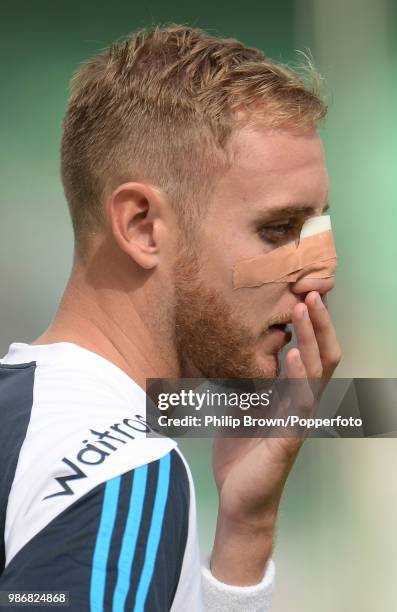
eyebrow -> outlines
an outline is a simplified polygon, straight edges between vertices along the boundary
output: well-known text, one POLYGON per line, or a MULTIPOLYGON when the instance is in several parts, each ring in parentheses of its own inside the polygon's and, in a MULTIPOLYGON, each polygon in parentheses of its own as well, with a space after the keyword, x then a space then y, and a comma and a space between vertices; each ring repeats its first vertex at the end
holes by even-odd
MULTIPOLYGON (((318 208, 314 206, 311 206, 303 204, 290 204, 285 206, 266 209, 266 211, 261 211, 261 218, 262 222, 267 222, 277 220, 281 218, 290 217, 308 217, 312 216, 317 212, 318 208)), ((322 208, 321 214, 323 214, 330 209, 330 205, 328 201, 327 204, 322 208)))

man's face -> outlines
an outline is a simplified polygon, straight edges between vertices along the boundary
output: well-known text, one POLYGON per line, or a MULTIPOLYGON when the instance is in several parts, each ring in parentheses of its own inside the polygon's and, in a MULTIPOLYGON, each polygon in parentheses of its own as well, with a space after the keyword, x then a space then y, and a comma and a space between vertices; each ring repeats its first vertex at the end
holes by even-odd
POLYGON ((278 353, 290 340, 288 333, 270 325, 290 321, 292 309, 297 302, 304 300, 306 294, 298 283, 269 283, 259 287, 232 289, 232 271, 237 262, 268 252, 298 237, 303 223, 309 217, 321 213, 327 205, 328 179, 321 140, 314 130, 303 131, 282 129, 271 130, 252 126, 243 128, 234 134, 232 141, 234 160, 232 166, 217 184, 198 236, 191 236, 190 245, 195 249, 183 249, 178 258, 175 271, 175 336, 183 376, 201 375, 207 377, 276 377, 280 368, 278 353))

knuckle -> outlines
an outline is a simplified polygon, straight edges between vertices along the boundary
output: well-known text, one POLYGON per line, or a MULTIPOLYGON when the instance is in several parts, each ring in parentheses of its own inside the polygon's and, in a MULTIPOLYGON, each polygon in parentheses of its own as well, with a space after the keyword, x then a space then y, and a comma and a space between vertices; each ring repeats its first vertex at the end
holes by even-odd
POLYGON ((339 363, 341 361, 342 357, 342 352, 340 348, 339 347, 336 353, 334 358, 336 363, 339 363))
POLYGON ((310 413, 313 407, 314 401, 314 396, 312 392, 308 390, 305 394, 305 396, 301 399, 300 406, 301 409, 304 414, 306 414, 310 413))
POLYGON ((340 348, 338 348, 334 350, 328 358, 327 360, 329 365, 336 365, 340 362, 342 357, 342 353, 340 348))
POLYGON ((319 366, 317 366, 311 370, 310 375, 311 378, 321 378, 323 373, 323 368, 319 366))

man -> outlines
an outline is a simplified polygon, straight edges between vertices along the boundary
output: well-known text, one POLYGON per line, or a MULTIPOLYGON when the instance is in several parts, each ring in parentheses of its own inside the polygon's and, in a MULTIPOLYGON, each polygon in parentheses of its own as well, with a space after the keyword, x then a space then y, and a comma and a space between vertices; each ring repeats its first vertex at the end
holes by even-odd
POLYGON ((277 511, 284 485, 302 441, 295 438, 274 438, 229 444, 227 439, 216 441, 212 463, 219 496, 218 522, 211 558, 199 572, 194 493, 190 472, 173 439, 145 437, 145 382, 148 377, 276 377, 280 371, 279 351, 291 340, 285 325, 292 322, 298 345, 285 353, 285 376, 302 380, 308 393, 310 378, 330 378, 340 358, 340 348, 324 301, 334 279, 303 276, 291 282, 272 282, 253 288, 233 289, 232 274, 237 263, 297 241, 304 221, 321 214, 327 207, 328 181, 321 140, 315 129, 327 110, 317 95, 293 72, 268 60, 260 51, 180 25, 139 32, 88 61, 73 78, 73 91, 65 118, 62 145, 62 176, 75 234, 75 255, 72 273, 53 322, 32 344, 13 343, 1 366, 2 444, 1 518, 4 535, 2 590, 68 591, 71 610, 270 610, 274 568, 271 556, 277 511))

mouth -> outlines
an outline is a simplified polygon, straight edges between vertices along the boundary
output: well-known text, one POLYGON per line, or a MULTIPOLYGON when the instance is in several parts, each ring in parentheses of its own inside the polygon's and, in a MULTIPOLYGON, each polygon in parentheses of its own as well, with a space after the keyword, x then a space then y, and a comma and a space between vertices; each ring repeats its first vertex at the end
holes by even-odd
POLYGON ((292 328, 291 324, 290 324, 284 323, 286 324, 274 324, 268 327, 267 331, 268 333, 277 334, 284 337, 285 341, 288 342, 291 340, 292 336, 292 328))
POLYGON ((275 315, 267 322, 267 326, 265 330, 265 334, 272 337, 278 339, 276 340, 284 345, 290 342, 292 338, 292 324, 291 313, 280 313, 275 315))

